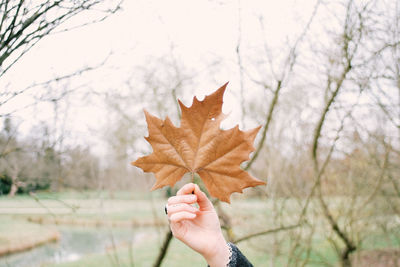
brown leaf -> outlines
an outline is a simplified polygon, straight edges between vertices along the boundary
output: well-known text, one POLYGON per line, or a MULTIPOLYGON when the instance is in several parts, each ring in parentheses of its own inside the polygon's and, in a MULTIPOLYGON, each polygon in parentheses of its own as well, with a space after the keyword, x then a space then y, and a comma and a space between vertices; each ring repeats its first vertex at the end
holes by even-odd
POLYGON ((201 101, 194 97, 192 107, 186 107, 179 101, 182 112, 181 124, 179 128, 175 127, 168 117, 164 121, 144 111, 148 126, 149 136, 145 139, 152 145, 153 153, 147 156, 142 157, 131 163, 147 172, 153 172, 156 177, 156 182, 152 188, 154 190, 167 185, 173 186, 185 173, 190 172, 193 176, 195 172, 200 176, 210 194, 223 201, 230 203, 230 195, 234 192, 241 192, 245 188, 264 184, 266 183, 253 177, 239 167, 242 162, 249 160, 249 155, 254 149, 253 143, 260 127, 247 131, 241 131, 237 126, 228 130, 220 130, 220 123, 226 116, 222 112, 223 96, 227 83, 201 101))

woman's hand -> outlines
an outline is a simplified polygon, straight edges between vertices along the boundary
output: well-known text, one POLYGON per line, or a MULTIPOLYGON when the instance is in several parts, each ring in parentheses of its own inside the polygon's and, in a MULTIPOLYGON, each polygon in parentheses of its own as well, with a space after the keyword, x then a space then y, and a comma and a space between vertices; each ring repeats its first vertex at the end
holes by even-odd
POLYGON ((212 204, 204 192, 202 192, 198 186, 192 183, 183 186, 177 193, 177 195, 169 198, 167 206, 167 212, 170 223, 170 227, 172 232, 175 237, 203 256, 211 267, 225 267, 229 261, 230 252, 222 233, 218 216, 212 204), (199 208, 191 205, 197 203, 199 208))

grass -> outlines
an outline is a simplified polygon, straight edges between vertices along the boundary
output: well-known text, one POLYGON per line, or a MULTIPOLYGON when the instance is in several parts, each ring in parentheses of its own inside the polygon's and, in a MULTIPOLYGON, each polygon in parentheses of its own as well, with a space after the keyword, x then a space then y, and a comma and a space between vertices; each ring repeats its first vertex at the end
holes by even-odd
POLYGON ((18 252, 30 249, 34 247, 50 241, 55 241, 59 239, 59 232, 53 227, 46 227, 39 225, 30 223, 23 220, 16 220, 11 216, 1 216, 0 225, 0 256, 10 254, 8 253, 18 252))
MULTIPOLYGON (((48 222, 57 219, 60 224, 68 221, 87 222, 106 221, 117 222, 144 221, 153 222, 157 220, 166 222, 163 207, 166 200, 161 191, 150 194, 122 192, 110 194, 106 192, 88 192, 38 193, 36 199, 29 196, 18 196, 14 198, 0 197, 0 245, 15 242, 23 228, 24 235, 33 237, 43 235, 46 231, 50 231, 56 227, 48 222), (42 219, 43 225, 27 222, 28 218, 42 219)), ((290 254, 290 265, 297 266, 307 258, 309 259, 306 266, 331 266, 338 262, 338 255, 328 238, 334 238, 328 225, 311 201, 310 208, 311 219, 316 227, 311 243, 313 249, 307 252, 307 245, 303 240, 309 236, 311 230, 305 226, 286 232, 254 238, 239 244, 240 249, 251 261, 256 266, 270 266, 272 261, 278 266, 286 266, 290 254), (300 237, 302 241, 298 247, 293 247, 295 238, 300 237)), ((234 198, 230 206, 222 202, 222 207, 226 213, 230 215, 237 238, 257 231, 279 227, 281 225, 292 225, 296 223, 299 204, 297 200, 291 199, 263 200, 239 196, 234 198), (276 214, 282 214, 277 221, 275 217, 276 214)), ((135 243, 130 247, 123 245, 114 250, 96 254, 89 254, 77 261, 56 264, 50 263, 42 265, 47 267, 80 266, 90 267, 115 266, 131 266, 152 266, 157 255, 165 226, 160 229, 156 227, 151 228, 153 233, 161 233, 135 243)), ((391 224, 399 226, 383 230, 379 228, 370 230, 360 229, 358 231, 368 234, 359 247, 364 250, 373 250, 379 248, 400 247, 400 230, 399 223, 395 221, 391 224)), ((177 240, 173 240, 163 266, 187 266, 187 261, 192 266, 206 266, 204 260, 197 254, 177 240)), ((342 200, 338 198, 330 209, 340 214, 342 200)), ((367 225, 375 225, 372 221, 367 225)), ((97 224, 87 224, 93 226, 97 224)))
MULTIPOLYGON (((90 255, 78 261, 67 263, 43 265, 46 267, 89 267, 94 266, 98 267, 121 266, 142 266, 144 267, 153 265, 158 252, 158 247, 155 240, 147 241, 134 246, 130 249, 126 247, 120 248, 115 251, 110 251, 106 254, 102 254, 90 255)), ((191 266, 206 266, 206 263, 199 254, 197 254, 177 240, 173 240, 163 266, 186 267, 189 261, 191 266)))
MULTIPOLYGON (((131 248, 124 247, 108 253, 109 254, 102 254, 90 255, 78 261, 68 263, 56 264, 49 264, 43 266, 45 267, 89 267, 94 266, 98 267, 119 266, 137 266, 144 267, 153 265, 158 253, 159 245, 155 240, 146 240, 145 242, 135 245, 131 248)), ((203 267, 207 265, 204 259, 200 255, 196 253, 181 242, 175 239, 172 239, 171 243, 163 265, 163 266, 186 267, 190 261, 190 266, 197 267, 203 267)), ((255 266, 264 266, 267 258, 265 253, 257 252, 252 251, 249 246, 243 246, 242 250, 252 261, 255 266)))
MULTIPOLYGON (((159 247, 155 240, 148 241, 134 246, 130 249, 126 247, 120 248, 114 251, 103 254, 90 255, 80 260, 68 263, 54 264, 48 264, 43 267, 88 267, 129 266, 138 266, 142 267, 152 266, 157 255, 159 247)), ((203 267, 207 265, 202 257, 174 238, 162 266, 187 267, 189 262, 191 267, 203 267)), ((238 246, 243 253, 252 262, 254 266, 270 266, 271 255, 262 250, 255 249, 250 243, 244 242, 238 246)), ((330 246, 323 246, 319 248, 319 252, 325 255, 330 254, 330 257, 321 259, 320 254, 312 252, 309 262, 306 266, 321 266, 321 262, 329 261, 332 263, 338 261, 334 254, 328 251, 330 246)), ((287 257, 284 254, 274 259, 276 266, 286 266, 287 257)), ((305 258, 305 254, 299 256, 305 258)))
POLYGON ((39 225, 27 222, 23 220, 17 220, 12 216, 6 215, 8 216, 1 216, 0 225, 0 245, 11 245, 15 242, 18 242, 25 239, 29 237, 36 238, 45 235, 45 234, 55 230, 55 228, 47 226, 46 227, 39 225))
POLYGON ((400 248, 400 226, 397 227, 392 229, 391 229, 389 233, 384 235, 381 233, 376 233, 372 232, 363 240, 362 245, 363 249, 367 250, 382 249, 389 247, 395 247, 400 248))

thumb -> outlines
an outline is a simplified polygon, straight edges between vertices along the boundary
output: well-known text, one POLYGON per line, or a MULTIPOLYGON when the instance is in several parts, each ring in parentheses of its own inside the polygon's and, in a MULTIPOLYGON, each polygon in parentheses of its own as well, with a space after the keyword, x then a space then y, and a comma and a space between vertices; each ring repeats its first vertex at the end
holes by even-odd
POLYGON ((194 194, 197 196, 197 202, 199 206, 200 210, 205 211, 210 211, 214 209, 212 204, 210 200, 208 198, 206 194, 202 191, 201 190, 197 184, 195 184, 194 194))

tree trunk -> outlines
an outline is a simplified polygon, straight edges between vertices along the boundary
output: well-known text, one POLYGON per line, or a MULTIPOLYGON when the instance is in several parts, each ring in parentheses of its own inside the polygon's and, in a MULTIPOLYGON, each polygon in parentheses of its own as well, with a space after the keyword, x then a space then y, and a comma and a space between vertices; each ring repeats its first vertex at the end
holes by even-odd
POLYGON ((166 235, 162 246, 159 252, 159 254, 155 263, 153 266, 156 267, 160 267, 163 260, 164 259, 168 249, 170 242, 171 241, 173 237, 171 229, 170 231, 169 229, 166 235))

